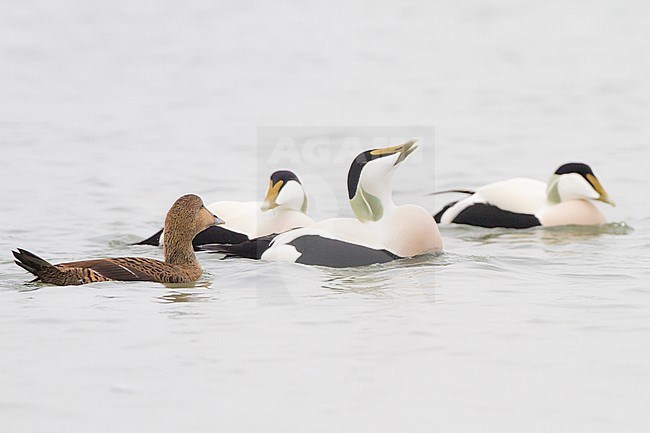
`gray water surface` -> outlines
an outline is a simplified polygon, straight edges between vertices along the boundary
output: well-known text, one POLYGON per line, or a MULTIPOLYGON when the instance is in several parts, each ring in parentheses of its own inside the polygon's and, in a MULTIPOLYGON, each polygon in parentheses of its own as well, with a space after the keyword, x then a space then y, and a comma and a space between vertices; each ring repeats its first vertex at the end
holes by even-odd
MULTIPOLYGON (((8 1, 0 4, 0 430, 4 432, 136 431, 141 432, 397 432, 646 432, 650 426, 647 404, 650 399, 650 213, 648 169, 650 162, 650 8, 645 1, 485 2, 331 2, 307 6, 301 2, 59 1, 8 1), (268 173, 267 149, 258 144, 260 127, 297 124, 306 135, 380 134, 372 125, 423 126, 436 133, 421 150, 425 158, 406 162, 394 176, 396 203, 419 203, 434 212, 450 197, 427 196, 436 189, 471 187, 510 177, 548 178, 559 164, 571 161, 589 162, 618 207, 599 206, 611 222, 605 227, 512 230, 442 227, 446 253, 360 269, 336 270, 199 255, 205 271, 197 285, 172 287, 149 283, 111 283, 61 288, 28 282, 31 276, 13 264, 11 249, 26 248, 53 262, 121 255, 163 256, 158 248, 127 245, 157 231, 170 204, 184 192, 198 192, 206 201, 262 199, 268 173)), ((316 219, 351 213, 335 204, 346 195, 343 162, 293 168, 311 181, 310 206, 316 219), (331 175, 341 183, 317 182, 331 175)))

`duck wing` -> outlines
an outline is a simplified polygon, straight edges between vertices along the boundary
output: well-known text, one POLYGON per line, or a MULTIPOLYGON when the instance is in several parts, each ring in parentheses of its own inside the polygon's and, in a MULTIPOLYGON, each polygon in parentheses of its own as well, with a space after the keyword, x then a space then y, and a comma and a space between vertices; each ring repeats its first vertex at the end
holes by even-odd
POLYGON ((531 179, 521 178, 516 178, 486 185, 477 189, 475 193, 467 198, 450 203, 434 216, 437 221, 443 223, 456 223, 487 227, 525 228, 540 225, 534 214, 545 205, 546 201, 545 183, 531 179))
POLYGON ((35 281, 40 280, 46 283, 61 285, 77 285, 95 282, 115 280, 126 281, 148 281, 173 282, 174 277, 178 278, 179 270, 168 264, 154 259, 138 258, 133 257, 105 259, 95 259, 63 263, 54 265, 26 250, 19 249, 13 252, 17 264, 37 277, 35 281))
POLYGON ((155 259, 136 257, 122 257, 118 258, 95 259, 63 263, 56 265, 57 268, 69 268, 86 269, 95 273, 108 280, 129 281, 151 281, 158 282, 163 281, 168 282, 165 278, 174 275, 175 271, 174 267, 167 263, 155 259))
POLYGON ((497 182, 478 188, 475 195, 476 201, 489 204, 503 210, 515 213, 528 214, 533 214, 546 205, 547 198, 546 191, 546 183, 537 180, 525 178, 516 178, 503 181, 497 182))

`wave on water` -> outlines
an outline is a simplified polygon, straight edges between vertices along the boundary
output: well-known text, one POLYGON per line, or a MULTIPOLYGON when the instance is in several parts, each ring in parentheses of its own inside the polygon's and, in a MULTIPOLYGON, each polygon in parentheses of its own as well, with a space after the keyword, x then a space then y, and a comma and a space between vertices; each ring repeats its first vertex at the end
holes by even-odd
POLYGON ((635 229, 625 222, 613 222, 607 224, 591 226, 569 225, 570 226, 549 227, 541 228, 544 232, 553 233, 568 234, 590 236, 596 236, 608 234, 611 235, 627 235, 633 233, 635 229))
POLYGON ((466 241, 488 244, 507 241, 513 244, 521 243, 526 244, 539 241, 552 243, 559 242, 565 243, 574 240, 578 240, 606 235, 618 236, 623 235, 628 235, 634 232, 634 228, 624 222, 613 222, 608 224, 591 226, 572 225, 553 227, 535 227, 527 229, 487 228, 464 225, 441 226, 442 238, 457 237, 466 241))

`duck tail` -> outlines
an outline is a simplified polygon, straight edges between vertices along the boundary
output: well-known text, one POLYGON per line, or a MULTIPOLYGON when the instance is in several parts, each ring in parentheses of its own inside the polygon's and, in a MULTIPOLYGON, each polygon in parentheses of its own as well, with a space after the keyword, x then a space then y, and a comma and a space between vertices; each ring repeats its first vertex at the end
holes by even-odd
POLYGON ((426 195, 436 195, 452 193, 471 195, 475 194, 476 191, 471 190, 467 189, 448 189, 450 190, 445 190, 433 192, 426 195))
POLYGON ((443 207, 440 211, 433 216, 434 220, 439 224, 441 223, 441 219, 445 212, 448 210, 458 202, 456 201, 449 203, 443 207))
POLYGON ((148 238, 133 244, 131 245, 144 245, 159 246, 160 244, 160 239, 163 232, 163 229, 161 229, 153 235, 148 238))
POLYGON ((16 264, 37 277, 34 281, 38 280, 43 270, 49 268, 53 267, 53 265, 45 260, 30 252, 19 248, 18 247, 17 251, 11 251, 16 259, 15 262, 16 264))
MULTIPOLYGON (((433 192, 428 194, 429 196, 436 195, 452 193, 471 195, 475 194, 477 192, 472 190, 466 189, 448 189, 450 190, 445 190, 433 192)), ((435 221, 438 223, 441 223, 441 219, 444 213, 459 201, 454 201, 449 203, 443 207, 440 211, 433 216, 435 221)))
POLYGON ((273 234, 256 238, 251 240, 235 244, 207 244, 199 246, 200 250, 218 253, 225 253, 225 258, 234 257, 246 258, 259 260, 264 252, 269 248, 271 243, 278 234, 273 234))

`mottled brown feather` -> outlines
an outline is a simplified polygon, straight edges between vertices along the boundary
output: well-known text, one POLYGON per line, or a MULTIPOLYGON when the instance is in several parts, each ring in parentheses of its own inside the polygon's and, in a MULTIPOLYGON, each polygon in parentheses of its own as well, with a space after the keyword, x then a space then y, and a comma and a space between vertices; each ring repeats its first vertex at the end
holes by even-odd
MULTIPOLYGON (((200 276, 200 272, 193 267, 185 267, 181 265, 172 265, 159 260, 147 258, 132 257, 97 259, 57 264, 55 267, 63 271, 74 269, 88 269, 99 276, 90 274, 90 278, 96 278, 100 277, 107 281, 113 280, 126 281, 146 281, 172 283, 177 283, 194 281, 200 276)), ((93 279, 89 282, 97 281, 93 279)))
POLYGON ((196 281, 203 271, 193 251, 192 239, 200 232, 211 225, 223 222, 208 211, 199 197, 189 194, 178 199, 168 213, 164 229, 170 235, 165 238, 165 261, 148 258, 134 257, 108 258, 86 260, 70 262, 53 265, 30 252, 19 249, 14 254, 20 266, 36 275, 42 282, 59 285, 77 285, 95 282, 108 281, 146 281, 166 283, 184 283, 196 281))

